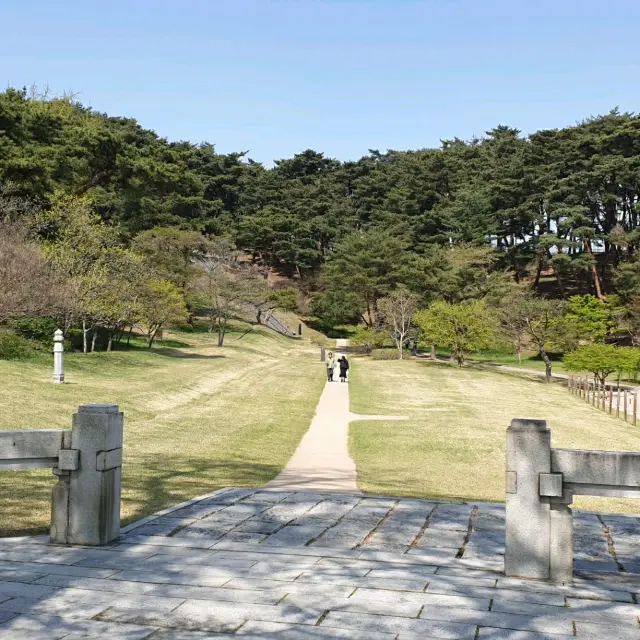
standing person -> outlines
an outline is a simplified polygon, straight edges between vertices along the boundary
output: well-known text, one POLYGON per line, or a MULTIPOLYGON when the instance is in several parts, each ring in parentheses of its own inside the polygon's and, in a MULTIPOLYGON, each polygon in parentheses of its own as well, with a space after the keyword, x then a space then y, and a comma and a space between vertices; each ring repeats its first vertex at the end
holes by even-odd
POLYGON ((346 382, 347 377, 347 373, 349 369, 349 363, 346 356, 342 355, 338 362, 340 370, 340 376, 341 382, 346 382))
POLYGON ((328 352, 327 369, 327 379, 329 383, 333 381, 334 370, 336 365, 336 360, 333 352, 328 352))

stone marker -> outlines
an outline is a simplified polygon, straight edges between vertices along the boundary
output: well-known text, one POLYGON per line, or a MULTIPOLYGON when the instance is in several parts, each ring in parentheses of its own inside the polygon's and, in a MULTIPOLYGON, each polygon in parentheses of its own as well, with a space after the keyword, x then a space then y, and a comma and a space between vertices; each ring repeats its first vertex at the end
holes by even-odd
POLYGON ((326 360, 326 351, 324 346, 321 346, 320 348, 320 352, 321 362, 323 362, 323 364, 326 360))
POLYGON ((64 384, 64 339, 63 332, 59 329, 57 329, 54 334, 54 344, 53 348, 54 358, 54 370, 53 379, 55 384, 64 384))
MULTIPOLYGON (((70 438, 65 438, 64 448, 69 450, 69 459, 72 451, 80 457, 77 464, 72 463, 66 468, 61 464, 53 471, 60 479, 53 492, 51 542, 62 544, 104 545, 118 538, 120 531, 120 508, 123 429, 123 416, 116 405, 82 405, 74 416, 70 438)), ((60 456, 61 461, 66 457, 60 456)))

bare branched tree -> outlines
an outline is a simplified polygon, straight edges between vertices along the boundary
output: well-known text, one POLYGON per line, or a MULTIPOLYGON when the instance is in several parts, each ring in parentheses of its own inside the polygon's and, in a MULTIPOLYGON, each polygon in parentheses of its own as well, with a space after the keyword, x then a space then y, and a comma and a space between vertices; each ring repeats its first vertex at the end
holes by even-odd
POLYGON ((399 288, 393 292, 387 297, 380 300, 378 306, 386 327, 398 350, 400 359, 403 359, 404 353, 404 347, 407 341, 412 338, 414 334, 413 317, 417 309, 417 298, 405 288, 399 288))
POLYGON ((7 220, 0 222, 0 323, 15 317, 38 314, 51 314, 52 309, 57 308, 57 296, 59 292, 54 272, 50 263, 43 255, 37 243, 30 238, 26 230, 18 224, 7 220))
POLYGON ((249 309, 264 310, 266 282, 256 267, 238 260, 238 252, 231 244, 223 240, 219 240, 212 243, 206 256, 198 261, 201 272, 194 285, 194 297, 199 307, 206 309, 209 319, 209 330, 218 332, 218 346, 223 346, 229 319, 246 316, 249 309))

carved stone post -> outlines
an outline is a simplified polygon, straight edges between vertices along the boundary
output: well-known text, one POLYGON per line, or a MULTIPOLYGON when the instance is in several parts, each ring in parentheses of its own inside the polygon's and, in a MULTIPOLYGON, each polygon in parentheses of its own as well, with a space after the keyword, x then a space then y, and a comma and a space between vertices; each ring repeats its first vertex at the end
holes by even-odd
POLYGON ((550 502, 548 497, 540 497, 540 474, 551 474, 551 446, 550 433, 545 421, 538 420, 514 419, 507 431, 506 502, 506 526, 505 575, 548 580, 550 576, 550 502))
POLYGON ((59 468, 53 471, 59 476, 59 482, 54 489, 51 537, 52 542, 65 544, 104 545, 118 538, 120 530, 120 511, 123 428, 123 416, 115 405, 82 405, 73 418, 73 426, 68 442, 66 436, 64 445, 70 447, 61 452, 59 468))
POLYGON ((53 348, 54 358, 54 370, 53 379, 55 384, 60 384, 64 383, 64 339, 63 332, 59 329, 54 332, 54 344, 53 348))

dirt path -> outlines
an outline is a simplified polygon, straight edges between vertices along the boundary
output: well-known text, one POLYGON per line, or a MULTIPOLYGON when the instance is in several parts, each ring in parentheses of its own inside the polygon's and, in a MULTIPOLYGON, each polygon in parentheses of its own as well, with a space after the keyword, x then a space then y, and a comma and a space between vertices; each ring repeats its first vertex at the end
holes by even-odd
MULTIPOLYGON (((285 491, 307 490, 358 493, 356 466, 348 451, 349 423, 353 421, 372 420, 404 420, 402 416, 367 416, 350 413, 349 385, 334 377, 334 382, 327 382, 318 404, 315 414, 310 426, 284 470, 273 480, 266 485, 266 489, 285 491)), ((339 351, 348 345, 346 340, 337 340, 336 350, 339 351)))

